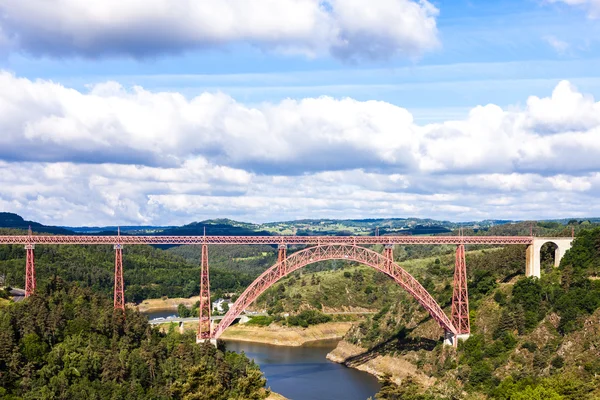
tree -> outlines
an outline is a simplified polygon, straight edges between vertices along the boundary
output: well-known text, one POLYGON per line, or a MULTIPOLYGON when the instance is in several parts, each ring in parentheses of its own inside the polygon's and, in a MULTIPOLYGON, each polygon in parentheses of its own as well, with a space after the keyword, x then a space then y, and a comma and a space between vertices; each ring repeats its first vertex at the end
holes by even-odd
MULTIPOLYGON (((137 311, 127 308, 124 316, 114 313, 112 300, 61 280, 48 283, 38 282, 38 289, 34 295, 20 302, 0 308, 0 384, 3 389, 0 397, 9 399, 14 398, 66 399, 79 398, 124 398, 136 400, 157 399, 263 399, 267 396, 262 375, 256 365, 243 355, 228 355, 208 344, 197 346, 193 333, 182 335, 175 329, 166 334, 149 325, 146 317, 137 311)), ((189 312, 184 305, 180 305, 181 314, 189 312)))
POLYGON ((183 304, 179 304, 178 307, 178 316, 182 318, 187 318, 191 316, 191 311, 183 304))
POLYGON ((510 398, 512 400, 562 400, 565 398, 554 391, 554 390, 546 388, 542 386, 536 386, 535 388, 528 386, 523 390, 512 394, 510 398))

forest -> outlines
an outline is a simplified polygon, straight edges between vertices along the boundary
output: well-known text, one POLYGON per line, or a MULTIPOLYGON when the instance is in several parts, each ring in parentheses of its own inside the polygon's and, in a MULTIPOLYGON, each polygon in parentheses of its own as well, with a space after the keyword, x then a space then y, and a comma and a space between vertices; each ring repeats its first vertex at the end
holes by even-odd
POLYGON ((218 349, 209 344, 196 345, 194 333, 182 335, 173 330, 165 333, 150 327, 145 316, 128 308, 125 314, 115 312, 110 298, 56 277, 41 285, 35 295, 25 301, 14 303, 0 309, 0 399, 187 399, 191 400, 264 399, 270 392, 264 388, 266 381, 258 367, 244 355, 226 351, 222 345, 218 349))

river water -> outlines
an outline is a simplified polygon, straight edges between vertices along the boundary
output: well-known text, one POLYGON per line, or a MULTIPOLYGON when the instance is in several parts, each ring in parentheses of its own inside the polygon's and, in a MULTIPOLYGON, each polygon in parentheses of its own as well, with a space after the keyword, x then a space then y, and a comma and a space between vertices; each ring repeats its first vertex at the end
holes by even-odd
POLYGON ((312 342, 300 347, 277 346, 254 343, 231 341, 226 341, 228 350, 244 353, 258 364, 267 379, 267 384, 273 391, 293 400, 364 400, 376 394, 380 387, 377 379, 371 375, 327 360, 326 355, 336 347, 337 341, 324 341, 312 342))
MULTIPOLYGON (((331 340, 312 342, 299 347, 287 346, 278 346, 256 343, 232 341, 227 340, 226 344, 228 351, 243 352, 257 363, 267 379, 267 386, 276 392, 291 400, 365 400, 379 391, 380 385, 377 379, 370 374, 335 363, 326 359, 326 355, 336 347, 338 340, 331 340)), ((166 318, 177 314, 177 310, 157 310, 146 313, 149 319, 166 318)))

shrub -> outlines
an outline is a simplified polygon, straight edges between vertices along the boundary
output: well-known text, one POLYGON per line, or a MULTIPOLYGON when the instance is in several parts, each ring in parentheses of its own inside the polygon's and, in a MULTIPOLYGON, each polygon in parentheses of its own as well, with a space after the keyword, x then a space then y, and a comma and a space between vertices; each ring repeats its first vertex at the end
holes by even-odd
POLYGON ((248 325, 263 326, 268 326, 274 321, 274 317, 264 316, 255 316, 250 318, 250 319, 247 323, 248 325))
POLYGON ((307 327, 310 325, 314 325, 324 323, 331 321, 331 316, 326 315, 316 310, 305 310, 297 315, 288 317, 288 325, 293 326, 298 326, 307 327))
POLYGON ((553 359, 551 362, 552 366, 557 369, 562 368, 564 364, 564 358, 560 356, 558 356, 554 358, 553 359))

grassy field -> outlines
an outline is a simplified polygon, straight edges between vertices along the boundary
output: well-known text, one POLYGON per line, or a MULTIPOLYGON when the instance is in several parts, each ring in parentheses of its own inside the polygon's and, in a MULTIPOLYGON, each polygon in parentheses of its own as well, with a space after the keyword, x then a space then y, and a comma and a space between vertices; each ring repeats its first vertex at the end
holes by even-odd
POLYGON ((285 346, 298 346, 311 341, 333 339, 341 339, 352 326, 352 322, 331 322, 322 324, 310 326, 308 328, 294 327, 286 327, 276 324, 272 324, 267 327, 262 327, 242 325, 234 325, 226 329, 221 338, 225 340, 232 340, 254 342, 285 346))
POLYGON ((190 307, 199 300, 199 296, 194 296, 190 298, 175 298, 153 299, 149 299, 145 300, 137 306, 141 312, 155 311, 162 310, 176 310, 179 304, 183 304, 190 307))
MULTIPOLYGON (((236 324, 227 328, 220 339, 270 344, 284 346, 300 346, 308 342, 320 340, 335 339, 341 339, 352 326, 353 322, 331 322, 323 324, 314 325, 307 328, 282 326, 274 323, 266 327, 253 326, 236 324)), ((183 330, 196 332, 198 327, 197 322, 185 322, 183 330)), ((173 325, 173 329, 179 329, 177 324, 162 324, 158 328, 166 332, 173 325)))

